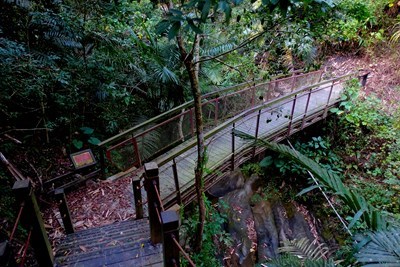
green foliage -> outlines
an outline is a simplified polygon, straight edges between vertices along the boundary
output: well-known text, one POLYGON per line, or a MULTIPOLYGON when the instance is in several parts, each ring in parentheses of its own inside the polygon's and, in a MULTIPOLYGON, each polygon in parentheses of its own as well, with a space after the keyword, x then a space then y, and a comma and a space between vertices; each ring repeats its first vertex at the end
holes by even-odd
POLYGON ((81 127, 80 129, 80 133, 77 133, 78 136, 72 140, 72 143, 76 149, 80 150, 81 149, 87 144, 96 145, 100 143, 100 140, 97 138, 93 136, 94 131, 95 130, 89 127, 81 127))
MULTIPOLYGON (((232 240, 230 236, 224 231, 223 226, 226 221, 226 217, 219 213, 217 209, 213 206, 209 200, 205 198, 206 210, 206 218, 204 231, 203 238, 203 243, 202 250, 198 253, 190 255, 196 266, 219 266, 220 264, 217 258, 217 255, 222 253, 223 255, 224 250, 232 244, 232 240)), ((184 233, 190 237, 194 238, 193 234, 199 222, 198 219, 198 212, 194 211, 193 215, 189 218, 185 218, 182 224, 181 229, 184 233)), ((187 262, 183 259, 183 266, 186 266, 187 262)), ((220 202, 219 205, 227 205, 222 202, 220 202)))
MULTIPOLYGON (((259 145, 264 146, 273 151, 281 154, 300 165, 302 167, 310 171, 318 181, 328 189, 335 193, 341 201, 343 201, 350 209, 354 215, 353 221, 349 224, 353 224, 360 219, 366 223, 367 227, 372 230, 382 229, 386 229, 389 223, 383 214, 381 213, 368 203, 365 198, 352 190, 347 188, 343 183, 339 176, 335 173, 323 168, 316 162, 295 150, 293 150, 287 146, 280 144, 271 143, 261 140, 256 140, 256 144, 259 145)), ((240 131, 235 131, 236 135, 243 138, 252 140, 254 138, 240 131)))
POLYGON ((263 174, 261 167, 261 165, 257 163, 248 163, 241 167, 241 169, 243 173, 246 177, 250 177, 252 174, 261 175, 263 174))
POLYGON ((359 240, 358 244, 356 245, 359 250, 355 255, 358 261, 365 266, 400 266, 400 227, 398 226, 386 230, 382 230, 368 233, 363 239, 359 240))
POLYGON ((346 87, 345 92, 342 96, 341 101, 339 108, 334 108, 330 110, 338 115, 342 116, 342 123, 347 123, 349 128, 354 127, 359 131, 363 131, 367 130, 372 131, 380 131, 384 130, 389 120, 388 114, 387 116, 382 109, 378 109, 380 102, 378 98, 372 95, 372 96, 365 97, 364 101, 360 101, 359 96, 359 84, 357 80, 352 80, 346 87))
POLYGON ((10 176, 4 172, 2 167, 0 170, 0 185, 1 183, 0 190, 0 219, 4 219, 5 218, 11 221, 14 217, 14 211, 13 207, 14 207, 15 198, 12 193, 12 185, 11 181, 10 176))
MULTIPOLYGON (((324 260, 328 258, 329 248, 323 243, 316 245, 311 242, 307 238, 303 238, 298 240, 291 240, 284 241, 283 246, 280 247, 279 250, 280 253, 287 253, 295 256, 299 259, 304 262, 306 260, 311 260, 315 261, 315 263, 319 261, 327 263, 328 262, 324 260)), ((334 263, 330 261, 330 265, 334 263)))

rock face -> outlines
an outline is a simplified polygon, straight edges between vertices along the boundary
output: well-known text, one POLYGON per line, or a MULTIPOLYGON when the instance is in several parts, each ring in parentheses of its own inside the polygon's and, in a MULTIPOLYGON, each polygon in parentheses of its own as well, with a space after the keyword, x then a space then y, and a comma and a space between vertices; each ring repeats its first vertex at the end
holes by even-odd
POLYGON ((232 172, 227 176, 222 179, 208 190, 208 193, 215 197, 221 197, 225 195, 230 192, 240 188, 243 188, 245 180, 245 179, 240 169, 236 169, 236 170, 232 172))
POLYGON ((222 199, 227 205, 228 209, 224 211, 228 218, 228 229, 231 234, 234 241, 234 250, 231 254, 231 262, 232 266, 254 266, 256 261, 257 241, 257 237, 254 225, 254 218, 251 209, 250 200, 253 195, 255 183, 260 178, 257 176, 253 176, 244 184, 243 188, 232 191, 225 195, 222 199))
MULTIPOLYGON (((234 242, 230 262, 231 266, 254 266, 257 262, 261 262, 276 257, 278 253, 278 247, 283 241, 288 240, 299 239, 305 237, 312 241, 316 238, 310 229, 314 229, 311 224, 310 216, 305 208, 293 201, 284 204, 278 197, 273 196, 268 199, 257 198, 256 202, 252 197, 257 190, 260 179, 257 175, 253 175, 245 182, 241 188, 231 191, 221 198, 226 205, 221 211, 227 215, 228 221, 228 230, 232 237, 234 242)), ((240 173, 236 172, 234 176, 230 176, 244 181, 243 177, 240 173)), ((230 182, 229 185, 235 184, 230 182)))

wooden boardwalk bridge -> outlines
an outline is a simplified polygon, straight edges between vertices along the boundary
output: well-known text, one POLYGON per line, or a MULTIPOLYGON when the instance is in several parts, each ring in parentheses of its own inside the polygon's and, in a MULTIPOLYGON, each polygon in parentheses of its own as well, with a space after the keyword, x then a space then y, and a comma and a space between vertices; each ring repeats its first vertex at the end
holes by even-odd
MULTIPOLYGON (((208 160, 206 168, 211 171, 205 178, 205 184, 206 188, 210 187, 227 173, 258 154, 262 152, 262 148, 255 148, 248 142, 232 134, 234 129, 244 132, 257 138, 279 141, 326 117, 329 109, 338 103, 340 94, 343 88, 343 83, 356 75, 351 74, 327 80, 321 79, 323 73, 319 71, 295 75, 266 82, 252 83, 245 83, 208 94, 203 96, 203 113, 208 160)), ((160 192, 163 202, 167 208, 177 203, 185 205, 194 199, 194 173, 197 157, 197 150, 194 130, 193 105, 191 101, 143 123, 99 144, 105 156, 101 160, 103 168, 113 166, 121 172, 115 176, 128 174, 140 176, 143 171, 143 162, 155 161, 160 169, 160 192)))
MULTIPOLYGON (((38 253, 40 266, 179 266, 179 252, 188 257, 179 245, 179 217, 176 211, 169 209, 176 204, 185 205, 189 203, 195 198, 194 173, 197 157, 197 151, 195 135, 193 102, 189 102, 151 119, 99 144, 102 175, 114 179, 127 175, 131 176, 135 197, 136 219, 74 233, 63 189, 55 192, 66 231, 70 234, 58 245, 54 258, 41 217, 37 203, 28 180, 18 181, 13 188, 23 203, 16 224, 23 209, 28 210, 32 215, 25 215, 31 228, 28 238, 32 235, 32 245, 38 253), (146 201, 148 217, 143 215, 143 205, 146 201), (142 200, 142 195, 146 196, 148 200, 142 200)), ((208 160, 206 168, 210 170, 204 178, 206 190, 231 171, 262 152, 264 148, 258 148, 234 134, 235 129, 259 139, 279 141, 326 117, 330 108, 338 104, 346 81, 358 75, 354 73, 326 80, 321 79, 323 72, 318 71, 304 74, 298 74, 265 82, 248 82, 204 95, 202 104, 208 160)), ((5 251, 1 242, 0 261, 5 251)))
MULTIPOLYGON (((193 103, 188 102, 170 111, 160 115, 99 144, 103 156, 101 160, 102 170, 115 168, 119 172, 112 177, 117 178, 124 175, 130 175, 133 179, 132 183, 135 197, 136 221, 127 223, 123 226, 105 226, 110 229, 110 234, 106 234, 101 239, 106 246, 94 245, 94 251, 82 253, 79 246, 93 240, 92 234, 73 234, 68 237, 59 248, 56 257, 57 264, 61 266, 122 266, 126 265, 145 266, 179 266, 179 254, 186 256, 179 244, 179 217, 176 211, 169 209, 176 204, 187 205, 195 198, 194 173, 197 157, 196 137, 194 132, 193 103), (147 202, 149 224, 143 224, 143 202, 147 202), (107 247, 111 239, 121 243, 115 247, 107 247), (66 251, 77 252, 65 256, 66 251), (129 229, 140 229, 141 234, 129 229), (151 246, 161 242, 164 246, 151 246), (142 195, 146 196, 148 200, 142 200, 142 195), (117 234, 123 230, 122 236, 117 234)), ((258 148, 234 134, 235 130, 241 131, 257 139, 261 138, 266 140, 279 141, 326 117, 330 108, 338 104, 345 82, 356 75, 351 74, 327 80, 322 80, 322 71, 296 75, 263 83, 243 84, 208 94, 203 96, 203 116, 205 127, 205 139, 208 159, 206 167, 209 171, 204 178, 206 190, 231 171, 262 152, 264 148, 258 148)))

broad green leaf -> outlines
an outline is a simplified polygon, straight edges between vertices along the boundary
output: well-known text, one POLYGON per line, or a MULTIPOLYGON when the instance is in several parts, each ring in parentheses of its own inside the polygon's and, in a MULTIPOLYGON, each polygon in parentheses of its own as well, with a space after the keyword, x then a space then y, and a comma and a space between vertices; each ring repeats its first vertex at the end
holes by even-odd
POLYGON ((166 33, 171 25, 170 21, 166 20, 163 20, 157 24, 156 27, 156 33, 158 34, 162 34, 166 33))
POLYGON ((365 209, 363 208, 359 210, 354 216, 352 220, 348 226, 348 229, 351 229, 355 224, 361 217, 365 211, 365 209))
POLYGON ((79 140, 75 139, 73 139, 72 143, 77 149, 81 149, 83 146, 83 142, 79 140))
POLYGON ((93 133, 94 131, 94 129, 89 127, 81 127, 80 129, 83 133, 84 134, 89 135, 93 133))
POLYGON ((205 22, 209 14, 210 9, 211 5, 211 0, 206 0, 202 8, 201 19, 204 23, 205 22))
POLYGON ((91 136, 88 140, 88 143, 95 145, 99 144, 101 142, 98 138, 92 137, 91 136))
POLYGON ((268 156, 264 158, 259 164, 260 167, 265 168, 266 168, 272 165, 274 160, 273 159, 271 156, 268 156))
POLYGON ((181 26, 181 23, 179 22, 174 22, 169 30, 168 35, 168 39, 171 40, 175 38, 177 36, 181 26))
POLYGON ((321 185, 313 185, 311 186, 306 188, 299 192, 296 196, 300 196, 305 194, 317 188, 324 187, 321 185))
POLYGON ((189 19, 188 22, 188 24, 193 31, 197 34, 201 34, 203 33, 201 29, 195 25, 192 19, 189 19))

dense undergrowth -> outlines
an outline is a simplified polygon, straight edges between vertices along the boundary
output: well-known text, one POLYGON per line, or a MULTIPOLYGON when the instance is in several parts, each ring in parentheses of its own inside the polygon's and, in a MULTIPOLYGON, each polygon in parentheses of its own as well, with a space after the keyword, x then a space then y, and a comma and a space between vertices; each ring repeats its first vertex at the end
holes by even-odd
MULTIPOLYGON (((70 153, 83 148, 93 147, 101 140, 173 107, 191 98, 189 82, 175 44, 157 34, 156 28, 164 13, 156 1, 143 0, 139 2, 125 1, 34 1, 0 1, 0 86, 3 90, 0 96, 0 150, 19 167, 26 176, 45 179, 55 176, 64 167, 59 159, 70 153)), ((227 24, 219 17, 213 17, 213 22, 205 24, 201 55, 207 57, 228 52, 254 33, 265 31, 261 38, 223 56, 217 61, 207 62, 201 65, 200 78, 202 90, 206 92, 254 78, 266 78, 278 73, 286 73, 294 69, 320 67, 328 54, 339 53, 368 54, 372 57, 383 50, 395 59, 399 58, 396 47, 399 34, 398 14, 400 7, 398 2, 393 0, 365 1, 342 0, 338 1, 286 1, 294 4, 285 15, 278 9, 271 9, 262 5, 265 1, 245 2, 231 10, 231 22, 227 24)), ((294 146, 300 151, 341 176, 348 186, 356 188, 373 206, 398 219, 400 211, 399 203, 400 147, 399 139, 400 113, 399 109, 388 112, 373 95, 363 95, 352 85, 340 108, 332 111, 337 115, 325 126, 326 132, 317 134, 310 140, 303 139, 294 146)), ((0 171, 0 220, 6 222, 0 230, 9 234, 9 223, 16 214, 10 189, 13 181, 5 168, 0 171)), ((213 254, 213 235, 220 230, 221 218, 212 216, 210 210, 205 253, 213 254)), ((274 158, 273 163, 280 173, 301 173, 298 167, 284 163, 284 159, 274 158)), ((262 168, 257 165, 247 165, 248 171, 262 172, 262 168)), ((276 190, 277 182, 269 184, 268 192, 276 190)), ((343 205, 340 212, 347 218, 349 212, 343 205)), ((366 225, 356 224, 357 230, 364 230, 366 225)), ((208 261, 207 256, 198 255, 199 260, 208 261)), ((288 191, 291 199, 299 192, 288 191)), ((377 87, 381 98, 385 90, 377 87)), ((393 77, 399 73, 395 65, 393 77)))

